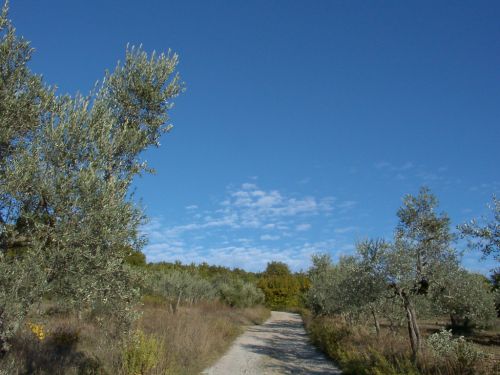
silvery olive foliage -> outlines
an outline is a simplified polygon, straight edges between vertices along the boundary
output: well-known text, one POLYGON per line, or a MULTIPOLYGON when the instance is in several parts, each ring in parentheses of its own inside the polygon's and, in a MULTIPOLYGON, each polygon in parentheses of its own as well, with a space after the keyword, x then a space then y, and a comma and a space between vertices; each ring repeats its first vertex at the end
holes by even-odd
POLYGON ((139 158, 145 149, 159 145, 160 136, 170 130, 168 113, 172 106, 172 100, 184 89, 179 77, 175 72, 179 57, 173 54, 148 55, 139 48, 127 48, 125 59, 113 72, 106 73, 104 80, 87 96, 57 96, 54 90, 43 84, 41 78, 31 73, 27 65, 33 52, 29 43, 17 36, 7 16, 7 3, 0 18, 0 296, 0 346, 6 350, 9 338, 19 325, 29 307, 43 295, 83 313, 94 308, 109 308, 125 322, 138 293, 134 274, 123 260, 132 250, 140 249, 143 242, 137 230, 144 219, 142 212, 130 200, 130 185, 137 174, 148 171, 147 165, 139 158))
POLYGON ((231 306, 243 308, 263 304, 265 299, 264 292, 252 283, 239 279, 227 279, 225 280, 216 280, 215 282, 217 293, 221 301, 231 306))
POLYGON ((469 239, 469 243, 471 247, 481 250, 485 256, 493 255, 496 260, 500 262, 500 200, 494 196, 490 205, 492 213, 491 219, 483 218, 483 226, 477 220, 473 220, 468 223, 463 224, 459 226, 462 236, 463 236, 469 239))
POLYGON ((402 207, 398 211, 399 223, 396 228, 394 242, 388 242, 381 240, 365 240, 357 244, 357 253, 353 256, 341 258, 337 264, 333 264, 328 255, 315 255, 312 259, 312 266, 309 271, 311 286, 307 296, 308 303, 313 312, 318 315, 340 314, 345 316, 366 318, 371 316, 377 332, 379 332, 378 316, 385 318, 395 330, 403 323, 407 326, 413 357, 416 358, 422 346, 422 342, 417 317, 427 317, 445 313, 449 315, 452 322, 467 322, 474 326, 485 326, 495 317, 494 302, 495 294, 491 292, 482 276, 472 274, 459 267, 459 256, 451 244, 454 238, 449 229, 449 218, 443 213, 437 213, 437 199, 428 189, 422 188, 417 196, 409 195, 404 198, 402 207))
POLYGON ((465 370, 473 371, 474 366, 478 361, 483 360, 486 356, 486 354, 477 348, 471 343, 465 340, 463 336, 454 339, 451 330, 446 330, 444 329, 439 332, 437 332, 429 336, 426 341, 427 345, 435 356, 444 359, 450 359, 459 363, 465 370))
POLYGON ((217 293, 216 289, 211 282, 195 274, 190 273, 184 270, 169 270, 167 271, 147 272, 145 292, 154 295, 158 295, 166 298, 170 302, 171 310, 175 313, 180 305, 185 303, 192 304, 201 300, 208 300, 216 298, 217 293))
POLYGON ((335 313, 352 312, 362 309, 371 303, 375 306, 377 302, 387 290, 386 280, 374 264, 375 259, 379 258, 385 243, 381 241, 366 240, 358 244, 357 256, 341 257, 337 264, 333 264, 329 255, 321 254, 312 256, 312 265, 308 274, 312 284, 307 294, 308 304, 317 315, 330 315, 335 313))
POLYGON ((312 264, 308 272, 308 276, 311 282, 311 286, 306 295, 307 304, 314 314, 319 315, 330 315, 342 312, 342 304, 338 294, 341 293, 340 286, 346 273, 341 271, 340 266, 332 264, 331 257, 327 254, 317 254, 312 256, 312 264))
MULTIPOLYGON (((37 125, 39 116, 50 95, 44 88, 39 77, 32 74, 26 67, 26 62, 31 58, 32 50, 28 42, 16 36, 15 30, 7 18, 8 4, 5 4, 0 15, 0 354, 8 348, 8 339, 19 326, 22 318, 44 288, 44 281, 41 270, 38 266, 34 266, 33 262, 39 263, 40 244, 33 245, 30 250, 33 254, 32 260, 25 258, 17 259, 7 254, 8 240, 15 228, 9 222, 8 217, 18 214, 19 207, 6 188, 6 169, 12 159, 17 139, 28 136, 37 125)), ((18 248, 22 251, 27 252, 23 242, 24 238, 20 238, 18 248)))
POLYGON ((236 278, 219 276, 213 279, 207 279, 197 274, 182 270, 171 269, 162 271, 146 272, 145 279, 146 280, 144 292, 148 294, 161 296, 167 299, 170 304, 171 311, 175 313, 181 304, 192 304, 204 300, 219 300, 231 306, 238 307, 249 307, 264 303, 264 293, 252 283, 236 278))
POLYGON ((410 342, 414 361, 417 357, 421 348, 422 340, 418 323, 416 304, 419 298, 427 296, 431 290, 438 287, 442 278, 451 270, 457 268, 458 262, 456 251, 450 246, 453 239, 449 226, 450 221, 446 214, 436 212, 438 201, 428 188, 422 187, 417 196, 407 195, 403 200, 403 204, 397 213, 399 220, 396 230, 392 250, 387 253, 386 270, 388 285, 392 290, 395 298, 399 300, 406 314, 410 342))
POLYGON ((451 246, 453 236, 450 231, 450 220, 445 213, 436 213, 438 203, 437 198, 431 193, 429 189, 424 187, 420 189, 418 196, 408 195, 404 198, 402 207, 398 211, 399 222, 396 229, 393 250, 388 253, 387 266, 388 276, 394 286, 411 294, 425 295, 435 282, 443 275, 444 267, 453 267, 458 264, 457 253, 451 246))
POLYGON ((312 256, 312 265, 308 271, 308 275, 311 285, 306 294, 306 300, 308 305, 316 315, 351 314, 358 314, 362 307, 363 293, 360 288, 362 281, 358 274, 359 268, 357 258, 353 257, 340 257, 338 264, 333 264, 329 255, 325 254, 318 254, 312 256))
POLYGON ((436 304, 442 312, 449 315, 453 326, 462 328, 485 327, 490 326, 495 320, 496 316, 495 301, 496 295, 492 290, 486 278, 482 275, 471 273, 464 269, 459 268, 452 272, 445 274, 441 282, 442 288, 433 292, 433 298, 436 304))

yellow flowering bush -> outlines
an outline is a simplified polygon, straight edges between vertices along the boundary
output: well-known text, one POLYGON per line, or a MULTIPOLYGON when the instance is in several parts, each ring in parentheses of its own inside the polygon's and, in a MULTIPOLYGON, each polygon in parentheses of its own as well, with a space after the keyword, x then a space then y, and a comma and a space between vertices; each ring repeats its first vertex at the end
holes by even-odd
POLYGON ((30 330, 33 334, 39 341, 43 341, 45 339, 46 335, 43 325, 29 322, 27 324, 30 330))

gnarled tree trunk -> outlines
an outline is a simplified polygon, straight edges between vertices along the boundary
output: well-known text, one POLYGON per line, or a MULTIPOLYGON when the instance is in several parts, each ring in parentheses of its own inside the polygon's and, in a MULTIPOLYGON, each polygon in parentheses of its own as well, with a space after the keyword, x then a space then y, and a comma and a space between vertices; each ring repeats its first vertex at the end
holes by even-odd
POLYGON ((417 321, 416 314, 414 307, 406 294, 403 292, 402 294, 407 320, 408 331, 409 335, 412 352, 412 359, 414 362, 417 360, 421 347, 421 336, 417 321))
POLYGON ((377 336, 380 336, 380 327, 378 319, 376 313, 375 309, 371 308, 371 313, 374 320, 374 323, 375 327, 377 336))

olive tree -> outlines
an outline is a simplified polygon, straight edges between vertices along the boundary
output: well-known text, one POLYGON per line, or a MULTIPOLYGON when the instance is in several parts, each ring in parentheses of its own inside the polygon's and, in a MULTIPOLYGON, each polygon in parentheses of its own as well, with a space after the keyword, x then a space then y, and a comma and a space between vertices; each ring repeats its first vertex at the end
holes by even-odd
POLYGON ((150 272, 147 277, 146 286, 146 291, 152 294, 165 297, 169 302, 170 309, 172 313, 176 313, 182 301, 183 302, 191 304, 203 299, 215 299, 217 291, 212 283, 196 274, 192 274, 187 271, 175 269, 161 272, 150 272))
POLYGON ((500 201, 495 197, 493 197, 490 207, 492 214, 492 218, 488 220, 489 219, 484 218, 484 224, 480 225, 477 220, 473 220, 468 223, 463 224, 459 226, 462 236, 468 238, 471 247, 481 250, 485 256, 493 255, 496 260, 500 262, 500 201))
POLYGON ((308 273, 311 281, 311 287, 307 295, 308 304, 316 315, 326 315, 341 314, 352 317, 368 312, 373 319, 375 329, 378 335, 380 331, 378 312, 384 308, 385 304, 391 303, 388 298, 385 261, 385 255, 391 245, 382 240, 367 240, 357 243, 357 252, 355 256, 342 257, 337 264, 332 264, 330 257, 326 255, 315 255, 312 259, 312 266, 308 273))
POLYGON ((436 304, 440 308, 442 312, 448 314, 453 328, 464 329, 469 329, 477 326, 481 327, 488 326, 496 319, 495 302, 496 294, 492 291, 488 281, 483 275, 471 273, 462 268, 458 268, 453 272, 449 273, 443 277, 440 287, 432 293, 436 304))
MULTIPOLYGON (((25 314, 44 289, 44 277, 38 264, 40 259, 35 255, 40 253, 40 245, 34 246, 30 249, 34 255, 31 259, 14 257, 8 254, 13 245, 10 240, 15 232, 14 221, 10 219, 19 214, 19 206, 6 188, 7 179, 6 174, 7 166, 11 163, 16 144, 19 140, 30 135, 37 126, 40 113, 50 104, 48 98, 51 94, 44 88, 40 77, 31 73, 27 66, 33 51, 28 42, 16 36, 15 30, 7 17, 8 3, 4 4, 0 16, 0 356, 8 347, 8 339, 18 327, 25 314)), ((27 252, 23 239, 18 237, 17 249, 27 252)))
POLYGON ((340 282, 339 273, 336 268, 332 263, 331 258, 328 254, 317 254, 312 256, 312 265, 307 273, 311 283, 311 286, 306 295, 307 304, 315 315, 328 315, 340 312, 339 303, 339 299, 333 294, 339 291, 338 286, 340 282))
POLYGON ((263 304, 265 300, 264 292, 254 284, 238 278, 224 278, 215 281, 217 292, 221 301, 233 307, 249 307, 261 304, 263 304))
POLYGON ((32 51, 27 42, 17 37, 8 17, 6 4, 0 18, 0 241, 0 347, 6 350, 9 339, 32 304, 44 295, 52 296, 56 302, 72 307, 80 313, 97 307, 113 309, 117 317, 126 322, 137 292, 134 273, 124 260, 131 252, 141 248, 143 241, 137 232, 144 215, 131 199, 130 185, 137 174, 149 171, 148 166, 141 159, 141 152, 150 147, 159 145, 160 136, 171 129, 168 113, 172 106, 172 100, 184 89, 179 77, 175 72, 179 57, 173 53, 148 55, 140 49, 128 48, 124 63, 119 63, 114 71, 106 73, 104 80, 87 96, 59 96, 42 82, 41 78, 31 73, 27 67, 32 51))
POLYGON ((359 293, 363 282, 362 278, 355 277, 359 271, 359 265, 356 258, 351 256, 341 257, 337 264, 333 264, 329 255, 325 254, 319 254, 312 257, 312 265, 308 273, 311 285, 306 294, 306 300, 308 305, 315 315, 331 315, 340 314, 346 316, 351 316, 360 312, 360 307, 364 305, 364 296, 359 293))
POLYGON ((446 273, 446 269, 451 265, 457 265, 456 252, 449 246, 453 238, 449 228, 449 218, 444 214, 437 214, 436 210, 438 203, 437 198, 425 187, 420 189, 418 196, 408 195, 404 198, 402 207, 398 211, 399 224, 396 229, 394 242, 391 250, 387 255, 387 277, 388 283, 394 294, 402 303, 406 316, 409 337, 413 356, 416 360, 421 348, 422 340, 417 318, 415 304, 418 297, 427 295, 430 288, 437 287, 440 281, 446 273))
POLYGON ((352 278, 354 283, 357 287, 352 300, 356 301, 359 308, 364 308, 371 314, 377 335, 381 334, 378 316, 378 312, 388 303, 393 302, 388 299, 387 290, 387 266, 386 268, 387 254, 391 245, 383 240, 375 239, 369 239, 358 243, 356 247, 357 249, 357 263, 352 278))

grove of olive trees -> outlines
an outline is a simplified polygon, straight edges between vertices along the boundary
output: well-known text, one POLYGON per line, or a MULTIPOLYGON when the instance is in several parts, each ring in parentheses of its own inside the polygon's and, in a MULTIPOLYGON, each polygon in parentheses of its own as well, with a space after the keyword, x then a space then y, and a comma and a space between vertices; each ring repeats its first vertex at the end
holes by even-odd
POLYGON ((443 213, 438 213, 437 198, 426 188, 422 188, 417 196, 409 195, 404 198, 403 204, 397 213, 399 221, 392 241, 378 240, 367 240, 359 242, 355 256, 343 257, 334 265, 328 255, 314 255, 309 273, 311 285, 308 295, 308 303, 315 316, 342 316, 349 324, 363 317, 371 318, 376 333, 380 335, 380 318, 389 323, 391 327, 404 321, 413 361, 418 361, 424 341, 419 322, 422 318, 447 315, 452 329, 469 329, 485 327, 495 322, 495 295, 484 276, 469 272, 461 266, 459 253, 453 246, 454 236, 451 231, 449 218, 443 213))

